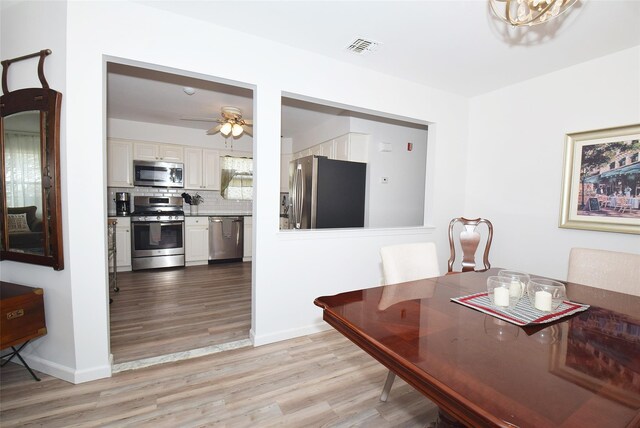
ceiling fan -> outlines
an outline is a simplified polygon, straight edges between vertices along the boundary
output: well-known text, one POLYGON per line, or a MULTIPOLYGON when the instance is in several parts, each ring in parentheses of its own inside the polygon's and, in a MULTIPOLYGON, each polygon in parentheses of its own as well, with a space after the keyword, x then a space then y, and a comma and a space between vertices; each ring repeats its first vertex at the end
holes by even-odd
POLYGON ((225 106, 221 108, 221 118, 217 119, 212 118, 190 117, 181 118, 180 120, 213 122, 217 122, 219 124, 206 131, 206 135, 212 135, 219 132, 226 137, 232 136, 234 137, 238 137, 244 133, 252 137, 252 133, 250 128, 253 124, 251 120, 243 119, 242 116, 241 110, 235 107, 225 106))

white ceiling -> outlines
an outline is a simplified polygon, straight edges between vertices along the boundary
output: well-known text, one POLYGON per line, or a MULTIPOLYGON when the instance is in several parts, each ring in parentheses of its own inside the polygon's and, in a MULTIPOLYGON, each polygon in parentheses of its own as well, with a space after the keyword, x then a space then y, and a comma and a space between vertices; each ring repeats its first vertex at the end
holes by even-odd
MULTIPOLYGON (((147 5, 234 29, 443 90, 467 96, 474 96, 640 44, 640 1, 581 0, 568 12, 555 20, 535 27, 513 28, 495 19, 486 0, 465 1, 441 0, 432 1, 141 1, 147 5), (344 49, 358 36, 381 43, 377 51, 359 56, 344 49), (220 10, 239 10, 238 19, 221 19, 220 10)), ((119 66, 110 68, 108 87, 109 101, 109 117, 121 118, 205 129, 214 126, 206 123, 179 121, 180 116, 218 116, 222 105, 240 107, 246 119, 253 119, 251 91, 189 78, 163 75, 157 72, 147 75, 134 69, 119 66), (187 96, 181 91, 184 85, 198 89, 195 95, 187 96)), ((295 134, 294 124, 305 126, 304 118, 296 119, 301 109, 284 107, 283 112, 283 136, 295 134)))

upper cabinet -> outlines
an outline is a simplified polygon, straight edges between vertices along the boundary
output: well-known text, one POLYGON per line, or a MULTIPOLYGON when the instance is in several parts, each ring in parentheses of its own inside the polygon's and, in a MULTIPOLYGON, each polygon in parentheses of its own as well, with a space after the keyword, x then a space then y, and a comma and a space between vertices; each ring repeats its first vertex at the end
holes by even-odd
POLYGON ((193 148, 184 148, 185 175, 184 184, 185 189, 210 190, 220 190, 220 182, 219 161, 220 153, 216 150, 193 148))
POLYGON ((107 176, 108 186, 113 187, 133 187, 132 169, 133 155, 133 146, 132 142, 128 141, 113 140, 109 139, 107 146, 107 176))
POLYGON ((176 145, 146 142, 135 142, 133 145, 133 160, 153 161, 176 162, 184 162, 184 147, 176 145))
POLYGON ((349 133, 313 146, 307 149, 292 154, 292 160, 311 155, 325 156, 331 159, 359 162, 367 163, 368 159, 368 152, 370 137, 368 134, 349 133))
POLYGON ((335 159, 366 163, 368 160, 368 151, 369 135, 365 134, 349 133, 334 139, 335 159))

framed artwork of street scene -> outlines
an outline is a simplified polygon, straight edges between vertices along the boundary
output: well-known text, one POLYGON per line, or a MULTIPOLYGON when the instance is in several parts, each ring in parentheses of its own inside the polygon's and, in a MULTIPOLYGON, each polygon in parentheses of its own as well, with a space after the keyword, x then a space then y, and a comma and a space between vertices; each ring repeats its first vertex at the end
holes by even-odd
POLYGON ((560 221, 560 227, 568 228, 625 233, 640 234, 640 124, 574 133, 566 135, 563 182, 560 221))

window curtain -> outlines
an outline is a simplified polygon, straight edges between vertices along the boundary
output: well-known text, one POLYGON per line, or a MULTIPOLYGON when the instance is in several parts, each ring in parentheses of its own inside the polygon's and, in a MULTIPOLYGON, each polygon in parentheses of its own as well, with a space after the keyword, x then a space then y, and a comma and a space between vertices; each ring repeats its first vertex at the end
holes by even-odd
POLYGON ((23 132, 5 131, 5 167, 6 189, 6 199, 8 207, 19 207, 35 205, 37 207, 36 216, 42 219, 42 198, 40 142, 40 134, 23 132))
POLYGON ((253 160, 250 158, 242 158, 226 156, 221 158, 220 166, 221 166, 221 196, 226 199, 247 200, 252 200, 253 192, 253 160))

